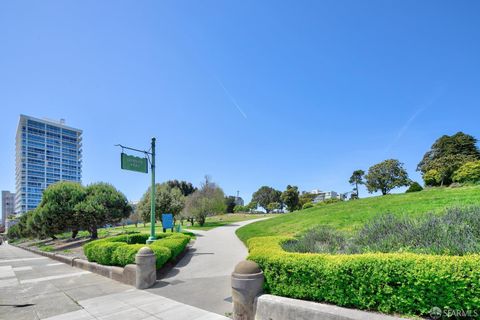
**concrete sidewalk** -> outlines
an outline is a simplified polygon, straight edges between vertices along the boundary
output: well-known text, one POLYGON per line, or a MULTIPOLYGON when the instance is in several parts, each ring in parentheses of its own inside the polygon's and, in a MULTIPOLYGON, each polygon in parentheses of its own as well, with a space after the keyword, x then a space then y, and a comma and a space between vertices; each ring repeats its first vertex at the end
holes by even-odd
POLYGON ((61 320, 113 319, 118 320, 126 319, 130 320, 177 319, 228 319, 228 318, 148 292, 137 290, 131 287, 112 280, 59 262, 45 257, 39 256, 24 250, 5 244, 0 246, 0 319, 11 320, 29 320, 38 319, 61 320))
POLYGON ((192 230, 197 236, 194 245, 169 273, 153 287, 147 291, 207 310, 222 315, 232 312, 231 287, 231 275, 237 263, 247 258, 248 252, 246 248, 234 233, 240 227, 266 218, 239 222, 205 231, 192 230))

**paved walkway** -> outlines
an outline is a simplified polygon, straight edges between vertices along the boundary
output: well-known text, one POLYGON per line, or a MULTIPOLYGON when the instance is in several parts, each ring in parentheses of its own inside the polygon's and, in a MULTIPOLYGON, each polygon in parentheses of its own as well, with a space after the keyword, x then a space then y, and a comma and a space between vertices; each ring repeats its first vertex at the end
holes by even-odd
POLYGON ((192 230, 198 236, 193 246, 181 261, 160 281, 147 291, 213 312, 223 315, 232 313, 231 290, 231 274, 236 264, 247 257, 248 252, 244 245, 236 236, 235 231, 242 226, 265 218, 239 222, 205 231, 192 230))
POLYGON ((68 265, 15 247, 5 244, 0 246, 0 319, 11 320, 30 320, 37 319, 60 320, 73 320, 108 319, 122 320, 189 319, 207 320, 228 319, 220 315, 191 306, 145 291, 138 290, 110 279, 68 265))

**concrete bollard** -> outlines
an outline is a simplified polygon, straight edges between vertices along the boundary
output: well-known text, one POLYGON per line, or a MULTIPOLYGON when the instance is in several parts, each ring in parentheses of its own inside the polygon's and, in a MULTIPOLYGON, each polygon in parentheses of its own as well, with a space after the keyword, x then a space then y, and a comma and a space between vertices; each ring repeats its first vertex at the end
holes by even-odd
POLYGON ((136 273, 136 281, 135 285, 137 289, 145 289, 150 287, 154 285, 156 281, 156 257, 153 251, 148 247, 142 247, 138 252, 135 257, 136 265, 137 268, 136 273))
POLYGON ((233 320, 255 320, 255 298, 262 293, 263 289, 264 277, 263 273, 259 267, 258 264, 252 261, 242 261, 237 264, 231 277, 232 289, 233 313, 233 320))

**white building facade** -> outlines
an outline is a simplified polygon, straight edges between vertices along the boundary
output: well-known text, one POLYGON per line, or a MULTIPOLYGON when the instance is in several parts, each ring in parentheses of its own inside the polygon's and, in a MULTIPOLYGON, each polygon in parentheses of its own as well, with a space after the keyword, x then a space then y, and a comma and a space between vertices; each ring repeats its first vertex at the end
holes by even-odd
POLYGON ((71 181, 81 183, 82 155, 82 130, 66 126, 64 120, 56 121, 39 119, 21 114, 16 137, 16 180, 15 213, 20 214, 36 208, 41 200, 43 190, 50 185, 59 181, 71 181))

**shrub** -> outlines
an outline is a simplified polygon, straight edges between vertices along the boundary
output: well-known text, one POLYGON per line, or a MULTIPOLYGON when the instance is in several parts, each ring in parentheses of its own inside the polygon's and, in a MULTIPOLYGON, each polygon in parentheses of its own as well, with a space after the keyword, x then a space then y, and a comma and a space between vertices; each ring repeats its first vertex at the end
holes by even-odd
POLYGON ((420 218, 400 217, 388 214, 380 216, 365 225, 350 238, 338 231, 324 226, 313 228, 297 239, 286 242, 283 247, 286 251, 295 252, 328 253, 355 253, 378 252, 388 253, 395 252, 408 252, 430 254, 463 255, 471 253, 480 253, 480 207, 467 207, 465 208, 451 208, 441 215, 429 215, 420 218))
POLYGON ((423 178, 426 186, 435 186, 440 185, 442 178, 441 174, 438 170, 434 169, 432 169, 424 173, 423 178))
POLYGON ((135 256, 140 249, 146 245, 139 244, 135 244, 133 245, 129 245, 119 246, 114 252, 112 258, 112 264, 123 267, 127 265, 128 264, 135 264, 135 256))
POLYGON ((104 265, 114 265, 112 258, 114 251, 118 248, 122 246, 127 246, 127 243, 115 242, 101 241, 98 243, 93 243, 85 253, 89 261, 94 261, 104 265))
POLYGON ((305 203, 302 207, 302 209, 306 209, 314 207, 313 203, 312 202, 309 202, 305 203))
POLYGON ((406 191, 406 193, 417 192, 422 191, 423 189, 423 188, 418 182, 415 182, 411 183, 409 187, 406 191))
POLYGON ((159 269, 172 257, 172 253, 170 249, 166 247, 161 246, 153 244, 149 246, 155 254, 156 258, 156 268, 159 269))
POLYGON ((480 255, 470 255, 459 257, 423 255, 408 253, 373 253, 350 255, 311 254, 293 253, 282 251, 281 244, 292 239, 282 237, 263 237, 249 239, 248 244, 250 252, 249 259, 257 262, 265 274, 265 291, 275 295, 330 303, 342 306, 392 313, 427 315, 433 306, 440 306, 458 310, 478 310, 480 306, 480 255))
POLYGON ((453 175, 453 181, 463 183, 468 183, 466 182, 475 183, 480 182, 480 160, 469 162, 468 162, 462 165, 453 175))
POLYGON ((286 251, 308 253, 308 252, 337 253, 343 253, 347 246, 347 241, 345 236, 338 231, 324 226, 312 229, 299 239, 292 240, 285 242, 282 246, 286 251))
POLYGON ((151 246, 160 246, 165 247, 170 249, 172 254, 171 258, 174 259, 184 250, 189 241, 189 237, 185 236, 180 237, 178 236, 176 237, 169 237, 164 239, 158 240, 152 243, 151 246))
MULTIPOLYGON (((149 238, 148 234, 138 234, 121 235, 94 241, 83 246, 84 252, 88 260, 97 262, 106 265, 111 265, 124 266, 128 264, 135 263, 135 256, 139 249, 146 246, 145 241, 149 238)), ((154 242, 148 246, 153 250, 156 256, 156 264, 157 268, 161 268, 168 260, 176 257, 184 250, 191 237, 182 233, 172 234, 161 233, 156 235, 159 240, 154 242)))

